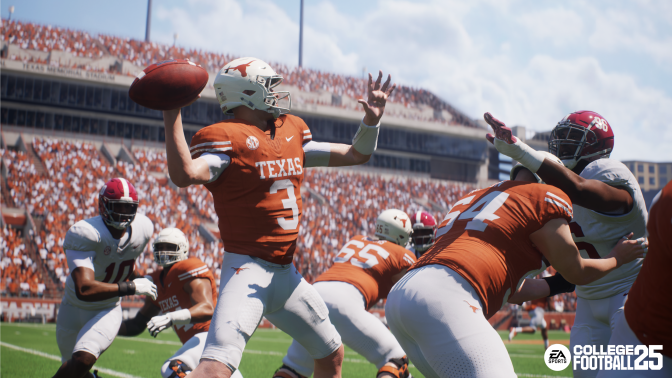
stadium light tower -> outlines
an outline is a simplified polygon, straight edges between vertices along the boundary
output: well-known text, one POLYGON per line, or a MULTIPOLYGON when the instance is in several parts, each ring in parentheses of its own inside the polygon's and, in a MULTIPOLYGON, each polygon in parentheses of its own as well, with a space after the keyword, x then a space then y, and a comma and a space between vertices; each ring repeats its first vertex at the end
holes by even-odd
POLYGON ((303 0, 300 0, 300 21, 299 42, 299 67, 302 67, 302 60, 303 30, 303 0))
POLYGON ((8 22, 11 21, 12 14, 14 13, 15 8, 13 5, 9 7, 9 13, 8 22))
POLYGON ((152 0, 148 0, 148 5, 147 14, 146 25, 145 42, 150 42, 150 38, 151 18, 151 14, 152 0))

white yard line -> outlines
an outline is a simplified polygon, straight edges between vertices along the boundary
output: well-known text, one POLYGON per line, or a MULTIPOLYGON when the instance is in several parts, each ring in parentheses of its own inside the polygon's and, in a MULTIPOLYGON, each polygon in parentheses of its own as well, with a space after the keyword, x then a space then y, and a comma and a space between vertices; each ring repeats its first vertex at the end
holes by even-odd
MULTIPOLYGON (((0 345, 11 349, 30 354, 42 357, 56 361, 61 362, 61 357, 53 355, 36 350, 24 348, 11 344, 0 341, 0 345)), ((136 376, 97 366, 94 365, 94 369, 95 369, 102 373, 112 376, 123 378, 141 378, 136 376)))

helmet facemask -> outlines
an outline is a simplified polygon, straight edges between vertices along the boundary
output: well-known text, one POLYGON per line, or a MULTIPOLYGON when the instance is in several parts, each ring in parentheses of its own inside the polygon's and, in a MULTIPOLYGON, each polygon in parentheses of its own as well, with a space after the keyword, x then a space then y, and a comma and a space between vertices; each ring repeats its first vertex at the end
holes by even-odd
POLYGON ((415 250, 416 251, 421 253, 426 251, 434 244, 435 234, 435 228, 425 226, 421 227, 417 226, 414 226, 413 231, 411 235, 411 242, 415 250))
POLYGON ((273 114, 276 119, 281 115, 289 113, 291 108, 291 97, 289 91, 274 91, 273 89, 282 83, 283 79, 281 75, 274 75, 269 77, 257 76, 256 82, 264 88, 264 97, 263 101, 267 106, 266 111, 273 114), (285 100, 288 102, 287 107, 279 106, 280 102, 285 100))
POLYGON ((99 200, 100 202, 100 209, 105 223, 110 226, 117 229, 122 230, 126 229, 133 221, 137 213, 138 205, 138 201, 118 200, 114 200, 101 196, 99 200))
POLYGON ((182 251, 180 251, 180 247, 176 244, 164 242, 153 243, 154 250, 153 254, 156 263, 164 267, 171 265, 179 261, 183 260, 184 255, 182 251))
POLYGON ((552 130, 549 145, 549 149, 550 153, 558 157, 567 168, 572 169, 577 165, 579 161, 597 156, 609 157, 610 150, 603 150, 587 155, 583 155, 584 149, 598 142, 598 138, 592 130, 575 124, 569 121, 562 121, 552 130))

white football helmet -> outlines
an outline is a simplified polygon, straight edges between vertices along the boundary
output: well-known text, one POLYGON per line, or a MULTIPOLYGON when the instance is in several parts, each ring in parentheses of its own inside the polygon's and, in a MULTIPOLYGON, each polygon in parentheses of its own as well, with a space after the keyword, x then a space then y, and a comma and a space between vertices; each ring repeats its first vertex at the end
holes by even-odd
MULTIPOLYGON (((510 171, 510 180, 514 180, 519 170, 525 168, 521 163, 516 163, 518 164, 514 165, 510 171)), ((559 164, 564 166, 563 162, 555 155, 549 152, 544 151, 540 151, 545 155, 545 157, 559 164)), ((536 173, 532 173, 539 184, 546 184, 536 173)))
POLYGON ((158 236, 153 242, 154 256, 156 263, 164 267, 168 266, 188 258, 189 247, 189 243, 186 237, 182 231, 176 228, 166 228, 161 230, 158 236))
POLYGON ((408 215, 403 211, 395 209, 389 209, 382 212, 377 219, 375 236, 382 240, 390 241, 403 247, 408 243, 410 236, 413 232, 412 223, 408 215))
POLYGON ((223 113, 230 113, 232 109, 242 105, 252 109, 262 110, 273 114, 275 118, 290 112, 291 106, 291 97, 289 91, 273 91, 283 80, 282 76, 278 75, 268 64, 256 58, 247 57, 237 59, 230 62, 219 71, 214 81, 214 88, 223 113), (279 101, 288 99, 288 107, 279 107, 279 101))

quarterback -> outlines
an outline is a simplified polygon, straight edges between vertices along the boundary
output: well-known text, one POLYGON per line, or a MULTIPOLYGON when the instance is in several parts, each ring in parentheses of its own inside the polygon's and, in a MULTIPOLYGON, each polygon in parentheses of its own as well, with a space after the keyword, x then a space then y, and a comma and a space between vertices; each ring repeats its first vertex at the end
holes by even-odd
POLYGON ((99 194, 99 216, 77 222, 68 230, 63 244, 70 272, 65 285, 65 292, 57 317, 56 336, 63 363, 54 378, 94 377, 89 371, 103 352, 112 344, 122 321, 120 297, 127 295, 146 295, 156 299, 156 287, 148 278, 137 278, 130 282, 126 280, 133 275, 136 259, 144 250, 153 232, 153 224, 146 216, 136 213, 138 206, 138 195, 132 184, 123 178, 114 178, 105 184, 99 194))
POLYGON ((339 377, 343 355, 341 337, 329 320, 327 307, 315 289, 302 278, 292 263, 296 247, 302 207, 300 189, 306 167, 358 165, 367 162, 376 147, 380 120, 388 97, 394 89, 389 77, 381 84, 382 71, 374 83, 369 74, 368 99, 358 100, 366 112, 351 145, 313 142, 310 129, 301 119, 290 114, 291 98, 289 92, 274 92, 283 79, 269 65, 256 58, 240 58, 229 63, 220 70, 213 83, 222 111, 233 114, 235 118, 203 128, 193 138, 190 146, 186 143, 179 109, 163 111, 168 165, 171 180, 180 187, 202 184, 212 193, 220 231, 225 246, 219 296, 201 362, 189 377, 229 377, 238 367, 246 344, 264 316, 302 345, 314 360, 316 377, 339 377))
MULTIPOLYGON (((380 300, 386 298, 393 284, 399 280, 417 259, 404 247, 408 242, 412 231, 411 222, 407 214, 400 210, 390 209, 382 212, 377 218, 375 240, 359 234, 346 243, 335 258, 332 267, 317 278, 313 286, 324 300, 329 311, 329 317, 341 336, 344 343, 363 356, 379 369, 377 377, 389 377, 404 378, 408 377, 408 360, 402 348, 382 322, 367 310, 380 300)), ((313 360, 305 349, 294 340, 283 360, 283 366, 275 373, 274 378, 303 378, 311 376, 313 372, 313 360)))
POLYGON ((546 268, 544 258, 570 281, 579 284, 587 284, 642 255, 645 249, 636 241, 623 239, 605 259, 582 259, 570 235, 569 223, 572 218, 572 208, 570 199, 560 190, 548 185, 518 181, 504 181, 487 188, 474 191, 456 202, 439 227, 437 241, 391 290, 386 306, 386 315, 391 330, 416 367, 427 377, 469 376, 474 377, 516 377, 509 355, 498 334, 487 321, 500 309, 517 290, 526 277, 534 277, 546 268))
MULTIPOLYGON (((183 345, 173 356, 166 360, 161 369, 161 377, 166 378, 183 378, 197 366, 205 344, 205 340, 217 299, 217 291, 215 279, 206 264, 196 257, 188 258, 189 244, 185 235, 178 228, 166 228, 161 231, 153 243, 155 261, 161 267, 150 275, 157 286, 157 299, 147 299, 134 318, 123 321, 119 330, 119 336, 135 336, 141 334, 147 327, 153 336, 165 329, 172 326, 183 345)), ((233 376, 242 378, 238 370, 233 376)))
MULTIPOLYGON (((569 224, 573 239, 584 258, 597 259, 607 256, 623 235, 632 232, 643 244, 645 240, 647 215, 646 206, 637 180, 625 165, 609 157, 614 145, 614 131, 604 117, 592 111, 577 111, 563 118, 552 131, 549 146, 550 152, 562 160, 564 166, 554 163, 516 138, 504 124, 486 112, 485 119, 496 133, 487 137, 500 152, 523 164, 547 183, 560 189, 567 194, 574 206, 573 218, 569 224)), ((643 259, 639 258, 599 279, 586 285, 576 285, 577 301, 576 316, 570 338, 571 349, 576 345, 607 345, 618 313, 622 312, 625 299, 641 268, 643 259)), ((584 370, 575 370, 575 377, 595 377, 598 371, 584 370)))

